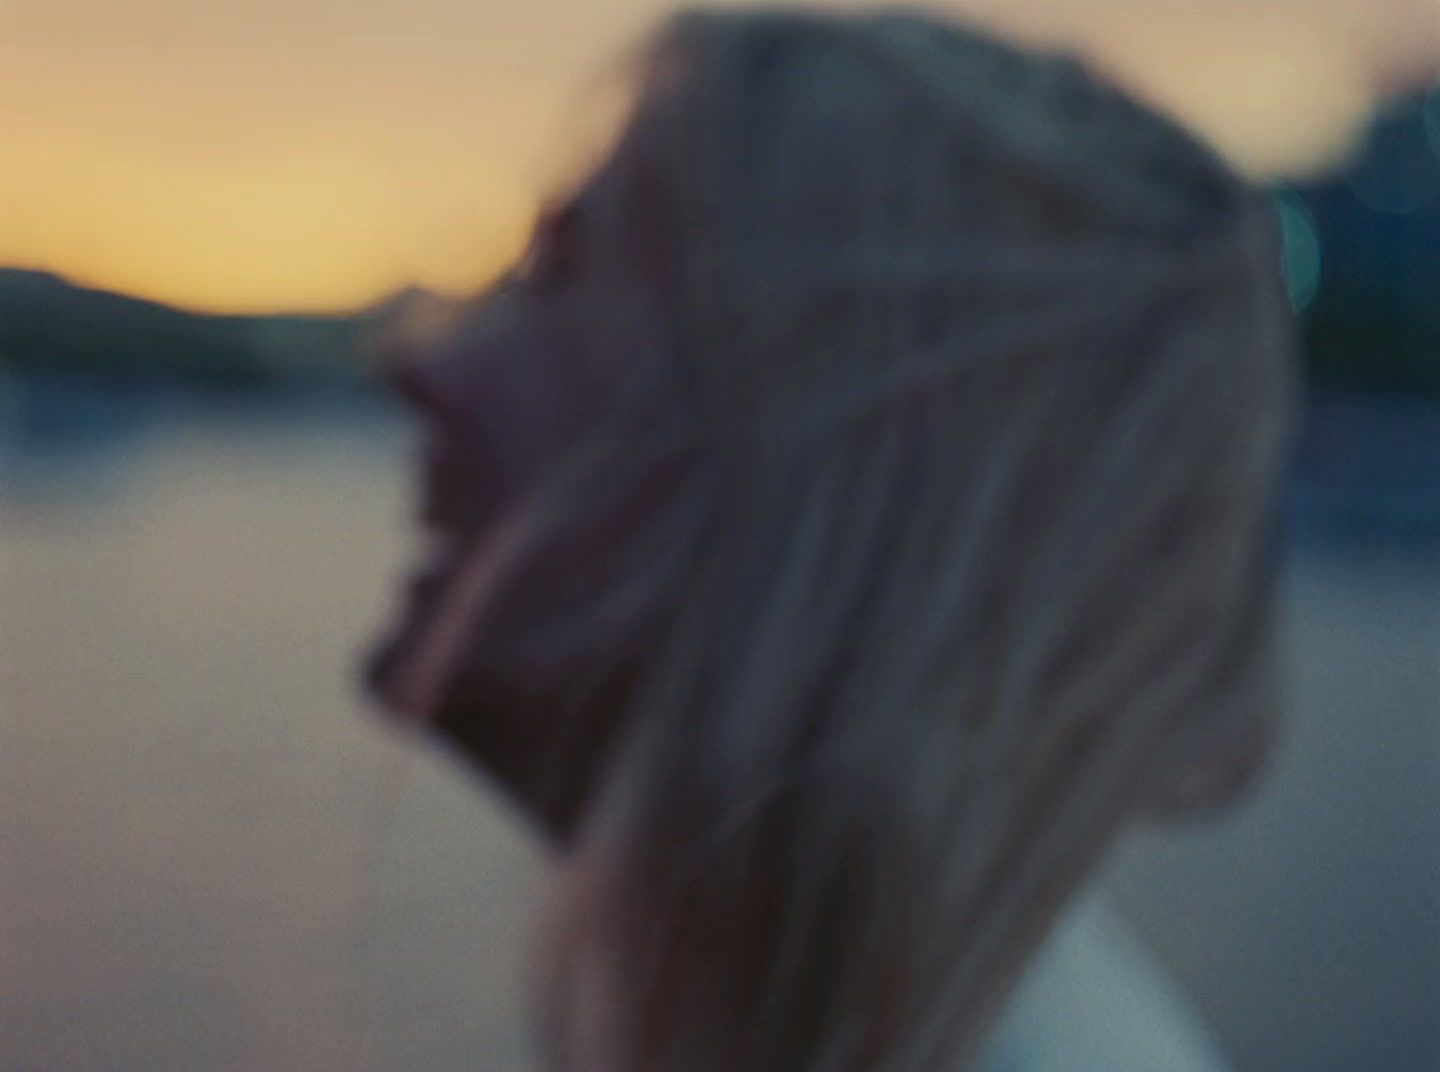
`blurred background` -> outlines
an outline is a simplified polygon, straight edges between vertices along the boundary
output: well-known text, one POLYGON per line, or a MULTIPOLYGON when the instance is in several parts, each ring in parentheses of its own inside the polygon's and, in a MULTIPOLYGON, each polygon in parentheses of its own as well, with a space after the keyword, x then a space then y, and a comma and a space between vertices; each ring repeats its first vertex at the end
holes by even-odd
MULTIPOLYGON (((426 310, 433 296, 481 287, 518 252, 540 197, 594 157, 613 118, 608 60, 667 5, 649 0, 350 0, 211 6, 173 0, 0 0, 0 957, 0 1072, 525 1068, 526 950, 548 866, 499 803, 437 753, 384 727, 354 688, 355 657, 385 615, 409 550, 409 428, 371 384, 367 340, 426 310)), ((1307 349, 1308 425, 1289 489, 1284 585, 1290 736, 1271 777, 1245 805, 1215 823, 1137 832, 1102 877, 1123 911, 1189 988, 1245 1072, 1436 1072, 1440 1063, 1440 227, 1440 7, 1433 2, 973 2, 963 12, 1025 38, 1079 49, 1151 101, 1188 121, 1272 191, 1307 349)))

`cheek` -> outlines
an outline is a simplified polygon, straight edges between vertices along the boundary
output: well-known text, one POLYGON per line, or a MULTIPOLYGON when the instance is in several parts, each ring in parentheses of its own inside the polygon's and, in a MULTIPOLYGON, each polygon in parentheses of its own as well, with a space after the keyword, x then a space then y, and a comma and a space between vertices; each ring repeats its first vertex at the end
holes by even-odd
POLYGON ((569 370, 571 364, 551 339, 529 331, 487 341, 487 346, 471 348, 450 358, 433 390, 441 399, 436 424, 436 453, 441 466, 453 469, 452 480, 456 493, 511 500, 524 494, 578 438, 589 411, 569 370))
POLYGON ((439 731, 491 776, 561 844, 567 841, 587 807, 630 720, 635 696, 672 618, 678 577, 668 574, 653 597, 631 605, 623 615, 610 608, 603 615, 604 626, 575 628, 577 621, 599 622, 606 596, 627 584, 626 549, 673 495, 688 471, 683 458, 664 464, 616 498, 611 509, 585 518, 583 523, 551 534, 512 570, 472 626, 453 663, 450 685, 437 718, 439 731))
POLYGON ((489 364, 484 388, 494 439, 531 471, 540 471, 573 448, 614 403, 623 383, 631 374, 637 348, 617 331, 607 331, 586 319, 556 314, 512 342, 511 347, 489 364))

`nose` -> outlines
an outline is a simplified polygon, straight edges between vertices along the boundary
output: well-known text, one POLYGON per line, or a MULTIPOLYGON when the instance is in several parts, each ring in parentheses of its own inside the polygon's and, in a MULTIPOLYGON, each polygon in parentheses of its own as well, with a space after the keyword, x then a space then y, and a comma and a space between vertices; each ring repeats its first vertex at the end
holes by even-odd
POLYGON ((414 298, 397 313, 381 344, 380 381, 385 388, 423 413, 437 415, 446 394, 444 381, 446 357, 463 319, 473 316, 476 302, 426 295, 414 298))
POLYGON ((427 422, 437 422, 447 427, 465 422, 473 391, 477 368, 484 351, 474 345, 473 340, 453 335, 393 349, 382 370, 382 382, 391 393, 404 401, 413 412, 427 422))

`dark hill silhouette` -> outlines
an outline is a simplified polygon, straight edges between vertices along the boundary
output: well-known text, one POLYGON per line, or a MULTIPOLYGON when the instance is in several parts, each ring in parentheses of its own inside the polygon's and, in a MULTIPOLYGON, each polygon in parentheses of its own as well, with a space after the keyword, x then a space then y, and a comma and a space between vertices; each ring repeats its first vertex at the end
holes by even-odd
MULTIPOLYGON (((1423 93, 1378 116, 1366 147, 1346 169, 1304 187, 1279 191, 1303 207, 1322 255, 1315 298, 1305 309, 1301 321, 1311 387, 1319 394, 1356 394, 1440 400, 1440 174, 1440 153, 1423 93)), ((407 288, 353 315, 208 316, 81 286, 44 272, 0 268, 0 372, 65 375, 115 385, 166 383, 221 389, 357 386, 367 381, 373 344, 398 329, 440 322, 445 299, 418 288, 407 288)))
POLYGON ((77 285, 47 272, 0 268, 0 367, 16 374, 78 378, 109 386, 175 385, 220 390, 311 387, 354 388, 366 381, 369 364, 366 341, 383 320, 387 303, 351 314, 244 316, 200 314, 141 299, 77 285))

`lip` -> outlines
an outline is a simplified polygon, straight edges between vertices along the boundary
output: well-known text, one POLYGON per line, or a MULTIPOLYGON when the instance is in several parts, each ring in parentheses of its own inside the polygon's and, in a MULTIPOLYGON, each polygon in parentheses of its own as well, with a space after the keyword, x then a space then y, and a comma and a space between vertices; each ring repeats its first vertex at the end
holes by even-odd
POLYGON ((391 626, 383 631, 364 659, 362 677, 367 692, 395 714, 406 713, 397 691, 407 666, 416 655, 424 630, 455 574, 459 542, 457 538, 437 538, 434 546, 402 583, 398 610, 393 614, 391 626))
POLYGON ((460 570, 467 551, 493 523, 499 497, 496 467, 483 464, 468 443, 431 425, 423 442, 414 522, 416 530, 427 544, 416 556, 416 564, 401 583, 390 623, 362 661, 361 676, 366 691, 392 713, 402 716, 412 715, 413 690, 406 686, 449 588, 460 570))

